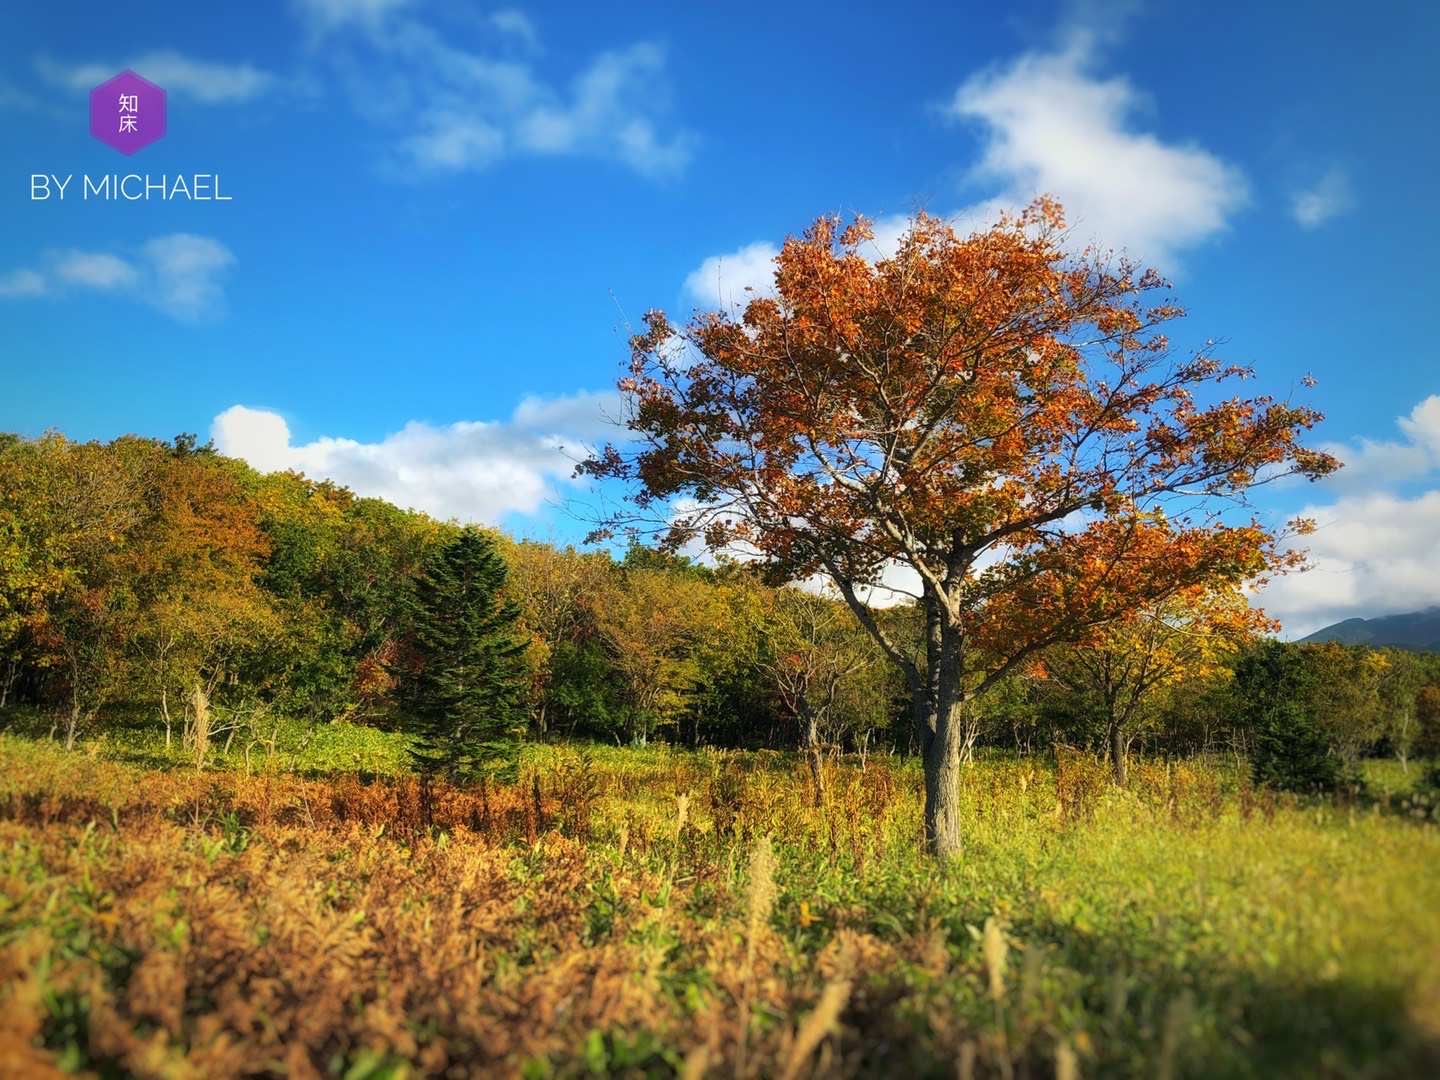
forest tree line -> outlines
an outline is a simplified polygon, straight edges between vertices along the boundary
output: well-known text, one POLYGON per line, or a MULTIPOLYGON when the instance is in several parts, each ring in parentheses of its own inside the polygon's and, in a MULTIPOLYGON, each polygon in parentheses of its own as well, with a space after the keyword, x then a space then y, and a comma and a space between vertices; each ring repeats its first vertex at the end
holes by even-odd
MULTIPOLYGON (((447 523, 293 473, 262 474, 184 435, 170 442, 134 437, 83 444, 51 433, 36 439, 0 435, 0 704, 43 707, 65 743, 137 716, 183 746, 197 726, 249 736, 280 721, 338 721, 404 730, 422 710, 418 688, 436 665, 423 595, 457 544, 496 555, 491 629, 511 644, 478 708, 494 701, 498 721, 485 737, 592 739, 633 745, 657 738, 686 744, 806 749, 820 785, 822 753, 914 748, 915 734, 904 682, 842 602, 793 587, 772 587, 741 562, 706 565, 637 546, 623 555, 558 547, 447 523)), ((1120 782, 1132 747, 1173 754, 1230 749, 1251 756, 1259 776, 1290 787, 1327 787, 1352 775, 1361 756, 1384 752, 1406 759, 1440 754, 1440 656, 1336 645, 1292 646, 1270 640, 1238 589, 1217 587, 1189 591, 1077 642, 1056 646, 988 689, 964 734, 966 753, 983 744, 1036 752, 1061 742, 1109 754, 1120 782)), ((915 606, 902 604, 876 611, 892 638, 923 654, 925 626, 915 606)), ((447 606, 443 592, 429 600, 429 610, 447 606)))

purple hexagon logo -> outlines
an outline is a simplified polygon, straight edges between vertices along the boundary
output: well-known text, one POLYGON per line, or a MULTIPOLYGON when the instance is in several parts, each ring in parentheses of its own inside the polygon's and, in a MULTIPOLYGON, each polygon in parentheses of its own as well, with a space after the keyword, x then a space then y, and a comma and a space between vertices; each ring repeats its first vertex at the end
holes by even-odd
POLYGON ((90 127, 92 136, 126 155, 133 154, 166 134, 166 94, 163 89, 127 69, 93 89, 90 94, 90 127))

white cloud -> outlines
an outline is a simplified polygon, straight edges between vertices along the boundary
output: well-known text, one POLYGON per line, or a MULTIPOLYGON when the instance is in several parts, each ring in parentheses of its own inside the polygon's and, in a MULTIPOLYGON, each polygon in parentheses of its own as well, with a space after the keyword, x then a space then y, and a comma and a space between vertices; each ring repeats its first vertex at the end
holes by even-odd
POLYGON ((1323 482, 1338 493, 1332 502, 1306 506, 1298 515, 1316 521, 1318 531, 1293 543, 1309 551, 1313 570, 1277 579, 1258 595, 1258 603, 1283 622, 1286 637, 1298 637, 1342 619, 1414 611, 1440 602, 1440 490, 1429 490, 1409 498, 1384 489, 1440 473, 1440 395, 1430 395, 1397 421, 1404 441, 1359 439, 1353 442, 1324 444, 1321 448, 1342 458, 1346 467, 1323 482))
MULTIPOLYGON (((1010 63, 969 77, 944 109, 950 117, 979 125, 982 138, 981 157, 969 170, 970 179, 994 194, 944 217, 961 233, 986 229, 1006 210, 1017 211, 1041 194, 1055 195, 1063 204, 1076 242, 1126 250, 1130 256, 1173 271, 1181 253, 1218 236, 1248 199, 1246 179, 1238 169, 1196 144, 1167 142, 1137 126, 1133 118, 1147 107, 1147 98, 1123 77, 1096 74, 1096 33, 1071 32, 1058 52, 1029 52, 1010 63)), ((744 286, 773 293, 773 245, 760 240, 729 254, 708 257, 685 280, 686 293, 705 304, 724 307, 745 299, 744 286)), ((868 258, 892 256, 908 228, 910 215, 889 214, 872 221, 875 238, 864 251, 868 258)))
MULTIPOLYGON (((891 214, 876 219, 871 223, 874 236, 864 247, 863 251, 867 258, 878 259, 892 258, 897 251, 901 242, 909 230, 912 218, 908 215, 902 214, 891 214)), ((957 226, 964 227, 965 221, 954 221, 957 226)))
POLYGON ((74 91, 88 91, 127 68, 172 93, 183 95, 203 104, 231 104, 251 101, 271 91, 280 81, 274 75, 247 63, 231 63, 200 60, 186 56, 174 50, 156 50, 134 57, 125 62, 64 64, 42 56, 36 62, 38 70, 47 81, 74 91))
MULTIPOLYGON (((919 600, 923 592, 922 583, 919 573, 911 566, 898 562, 889 562, 882 568, 877 584, 856 589, 858 598, 869 607, 887 608, 919 600)), ((833 592, 834 587, 828 578, 821 578, 822 587, 833 592)))
POLYGON ((1323 482, 1336 490, 1365 490, 1401 482, 1425 475, 1435 465, 1432 456, 1424 447, 1390 440, 1374 440, 1362 437, 1350 443, 1325 442, 1317 447, 1339 458, 1345 466, 1323 482))
POLYGON ((644 101, 664 72, 665 52, 654 44, 640 43, 619 51, 602 53, 576 76, 569 98, 550 104, 541 103, 527 113, 519 127, 522 145, 537 152, 575 152, 592 143, 609 144, 615 154, 638 171, 657 174, 673 173, 684 167, 690 155, 689 137, 683 134, 666 140, 643 110, 644 101))
POLYGON ((1138 126, 1134 118, 1148 107, 1148 99, 1125 78, 1097 74, 1092 35, 1076 34, 1060 52, 1031 52, 1002 67, 973 76, 961 84, 947 110, 951 116, 980 125, 983 140, 980 160, 971 171, 974 181, 998 187, 994 200, 1017 207, 1039 194, 1054 194, 1064 205, 1078 241, 1125 249, 1132 256, 1163 268, 1174 268, 1180 253, 1216 237, 1248 199, 1246 182, 1239 170, 1197 144, 1168 142, 1138 126))
POLYGON ((20 269, 0 276, 0 297, 34 297, 47 293, 47 282, 43 275, 31 269, 20 269))
POLYGON ((504 134, 483 120, 456 113, 438 111, 428 115, 425 120, 425 129, 403 140, 400 145, 405 156, 415 164, 427 170, 442 171, 478 170, 487 167, 503 155, 505 148, 504 134))
POLYGON ((494 524, 511 512, 532 513, 558 494, 559 485, 569 483, 576 460, 583 455, 585 443, 608 428, 607 415, 618 415, 619 401, 615 393, 583 393, 554 399, 526 398, 507 421, 464 421, 442 426, 413 421, 375 443, 329 436, 296 445, 284 417, 272 411, 236 405, 216 416, 210 432, 220 452, 243 459, 261 471, 298 470, 311 477, 331 479, 363 495, 374 496, 442 518, 494 524))
POLYGON ((211 238, 193 234, 178 233, 152 239, 144 245, 143 255, 150 271, 150 302, 175 317, 185 321, 199 320, 219 311, 223 305, 222 279, 236 259, 226 246, 211 238))
POLYGON ((756 296, 775 296, 774 261, 780 250, 772 244, 762 241, 749 244, 732 253, 708 257, 686 277, 684 286, 687 293, 704 305, 726 309, 738 304, 742 306, 756 296))
POLYGON ((1428 450, 1437 465, 1440 465, 1440 394, 1429 396, 1417 405, 1407 417, 1398 418, 1397 424, 1413 443, 1428 450))
POLYGON ((294 0, 293 6, 314 29, 322 32, 357 23, 375 28, 393 14, 410 5, 411 0, 294 0))
POLYGON ((54 265, 54 273, 63 282, 103 291, 133 287, 141 279, 138 270, 125 259, 109 253, 70 251, 59 256, 54 265))
POLYGON ((643 42, 597 55, 575 69, 567 85, 548 80, 525 54, 534 53, 538 36, 532 23, 521 12, 503 9, 482 22, 491 41, 483 49, 457 43, 458 33, 443 33, 417 17, 386 6, 372 16, 325 24, 336 30, 325 42, 323 56, 341 76, 357 113, 393 135, 391 169, 408 176, 480 171, 509 156, 586 156, 612 159, 653 178, 682 172, 693 154, 694 136, 664 123, 666 55, 657 44, 643 42), (515 42, 526 46, 517 58, 515 42))
POLYGON ((1385 493, 1346 495, 1330 505, 1308 506, 1300 513, 1317 521, 1318 531, 1298 542, 1309 551, 1313 570, 1275 579, 1257 598, 1266 611, 1282 621, 1285 637, 1297 637, 1349 617, 1369 617, 1421 609, 1440 603, 1440 575, 1437 571, 1437 554, 1440 550, 1440 489, 1409 499, 1385 493))
POLYGON ((1353 202, 1351 187, 1347 173, 1333 167, 1308 188, 1295 192, 1291 201, 1291 210, 1294 220, 1302 227, 1308 229, 1317 228, 1350 209, 1353 202))
POLYGON ((0 80, 0 107, 9 110, 20 109, 28 111, 38 110, 42 105, 41 100, 33 94, 17 87, 8 82, 0 80))
POLYGON ((598 392, 583 391, 575 394, 549 398, 528 395, 517 407, 510 421, 518 428, 550 435, 589 439, 611 434, 615 424, 621 416, 621 401, 618 393, 612 391, 598 392))
POLYGON ((216 239, 182 232, 155 237, 143 244, 134 255, 94 251, 67 250, 48 254, 43 269, 23 268, 0 277, 0 298, 36 297, 67 288, 130 295, 182 322, 197 322, 220 314, 224 306, 223 280, 236 259, 227 247, 216 239))
POLYGON ((1349 443, 1327 442, 1318 448, 1337 456, 1345 466, 1325 481, 1327 485, 1341 491, 1369 491, 1422 477, 1440 468, 1440 395, 1430 395, 1414 407, 1408 416, 1397 418, 1396 423, 1405 437, 1405 441, 1361 439, 1349 443))
POLYGON ((517 9, 503 9, 492 13, 489 17, 490 24, 503 34, 510 36, 531 48, 537 47, 539 43, 539 34, 534 22, 523 12, 517 9))
POLYGON ((288 424, 280 414, 268 410, 252 408, 236 404, 216 416, 212 422, 210 435, 223 454, 242 459, 261 472, 270 472, 301 468, 295 461, 300 449, 292 446, 288 424))

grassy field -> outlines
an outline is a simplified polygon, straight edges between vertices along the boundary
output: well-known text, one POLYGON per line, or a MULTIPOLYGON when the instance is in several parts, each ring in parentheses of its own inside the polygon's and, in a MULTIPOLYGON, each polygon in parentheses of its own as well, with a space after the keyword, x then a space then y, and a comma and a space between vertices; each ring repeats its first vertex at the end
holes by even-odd
POLYGON ((0 1074, 43 1075, 50 1069, 164 1077, 484 1075, 891 1076, 1427 1076, 1440 1069, 1440 834, 1429 805, 1405 795, 1419 769, 1373 766, 1377 798, 1347 805, 1302 802, 1253 791, 1236 763, 1137 764, 1129 790, 1115 791, 1094 759, 983 759, 966 773, 966 858, 940 871, 919 852, 918 774, 913 764, 885 757, 835 766, 828 806, 814 809, 803 765, 786 755, 535 747, 514 785, 425 793, 403 771, 394 738, 340 727, 269 755, 232 753, 202 772, 156 746, 97 740, 69 754, 39 739, 0 735, 0 1074))

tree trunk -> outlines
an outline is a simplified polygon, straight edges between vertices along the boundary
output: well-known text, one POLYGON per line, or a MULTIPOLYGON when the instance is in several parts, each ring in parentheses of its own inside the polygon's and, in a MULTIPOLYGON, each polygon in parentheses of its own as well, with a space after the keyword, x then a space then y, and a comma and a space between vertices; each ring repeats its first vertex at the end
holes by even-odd
POLYGON ((4 708, 8 700, 11 689, 18 676, 18 662, 12 658, 7 664, 5 676, 0 683, 0 708, 4 708))
POLYGON ((958 858, 961 853, 960 808, 961 753, 968 701, 963 684, 963 652, 958 635, 946 631, 942 636, 929 683, 935 687, 932 711, 933 725, 924 754, 925 790, 925 837, 930 853, 943 862, 958 858))
POLYGON ((80 708, 78 702, 72 705, 66 726, 65 750, 69 751, 74 749, 78 729, 80 721, 80 708))
POLYGON ((191 727, 193 748, 197 770, 202 768, 209 749, 211 732, 210 725, 211 716, 209 699, 202 684, 197 680, 194 685, 191 697, 191 712, 194 720, 191 727))
POLYGON ((974 747, 978 739, 979 729, 978 723, 974 721, 972 717, 967 714, 963 719, 961 746, 961 758, 963 763, 969 766, 974 764, 974 747))
POLYGON ((826 795, 824 781, 822 757, 817 723, 815 717, 812 715, 807 717, 806 738, 809 763, 814 785, 814 798, 816 808, 823 807, 826 795))
POLYGON ((79 665, 73 657, 70 662, 71 674, 71 706, 66 726, 65 750, 73 750, 81 716, 81 701, 79 671, 79 665))
POLYGON ((932 855, 943 862, 958 858, 962 851, 959 821, 959 784, 961 765, 958 753, 946 753, 944 740, 935 739, 925 761, 925 830, 927 847, 932 855))
POLYGON ((1126 754, 1126 747, 1121 724, 1117 721, 1112 720, 1108 726, 1109 747, 1112 769, 1112 776, 1115 784, 1122 787, 1126 786, 1128 780, 1126 754))

